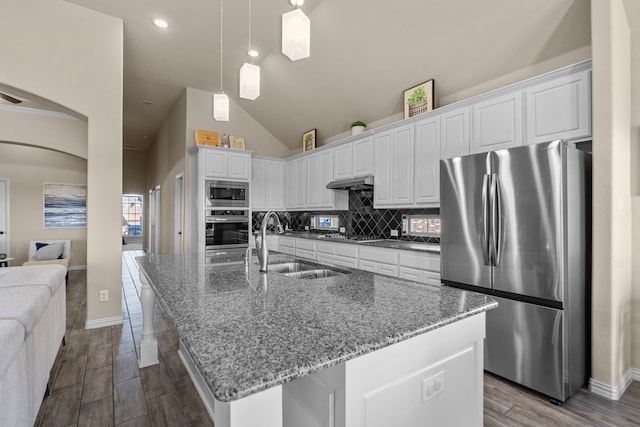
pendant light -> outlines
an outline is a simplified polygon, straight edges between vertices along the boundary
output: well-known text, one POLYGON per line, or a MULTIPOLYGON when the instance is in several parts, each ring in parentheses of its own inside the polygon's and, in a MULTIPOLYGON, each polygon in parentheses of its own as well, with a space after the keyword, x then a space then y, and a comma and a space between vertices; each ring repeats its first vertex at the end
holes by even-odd
POLYGON ((282 15, 282 53, 294 61, 310 57, 310 20, 299 7, 303 4, 303 0, 290 0, 290 3, 297 8, 282 15))
POLYGON ((223 0, 220 0, 220 93, 218 94, 214 94, 213 103, 213 116, 216 121, 229 121, 229 97, 224 93, 222 81, 223 81, 223 64, 222 60, 223 56, 223 45, 222 41, 223 33, 223 0))
POLYGON ((260 67, 253 64, 252 59, 257 56, 257 52, 251 48, 251 0, 249 0, 249 41, 247 54, 249 55, 251 63, 245 63, 240 67, 239 82, 239 94, 240 98, 251 100, 255 100, 260 94, 260 67))

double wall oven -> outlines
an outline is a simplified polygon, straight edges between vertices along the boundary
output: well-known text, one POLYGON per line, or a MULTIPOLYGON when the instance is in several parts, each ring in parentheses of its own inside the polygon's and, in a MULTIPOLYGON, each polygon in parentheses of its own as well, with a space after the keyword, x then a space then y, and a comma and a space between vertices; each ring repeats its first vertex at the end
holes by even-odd
POLYGON ((246 250, 249 244, 250 230, 249 190, 247 182, 207 180, 205 187, 206 198, 205 203, 205 248, 208 255, 214 256, 221 253, 226 253, 232 250, 246 250))

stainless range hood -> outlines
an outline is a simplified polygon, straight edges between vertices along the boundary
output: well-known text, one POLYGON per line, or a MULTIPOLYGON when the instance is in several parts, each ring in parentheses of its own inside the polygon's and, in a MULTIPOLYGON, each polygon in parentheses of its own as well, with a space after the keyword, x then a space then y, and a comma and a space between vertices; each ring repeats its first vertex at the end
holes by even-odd
POLYGON ((366 176, 351 178, 341 179, 332 181, 326 185, 326 189, 343 190, 369 190, 373 188, 374 178, 371 174, 366 176))

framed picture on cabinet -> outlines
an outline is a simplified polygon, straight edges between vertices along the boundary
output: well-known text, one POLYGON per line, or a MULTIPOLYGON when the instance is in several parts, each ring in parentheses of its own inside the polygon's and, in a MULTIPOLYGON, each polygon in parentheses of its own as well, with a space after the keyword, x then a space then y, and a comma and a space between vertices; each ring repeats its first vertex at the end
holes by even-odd
POLYGON ((404 113, 404 119, 408 118, 427 112, 432 111, 434 107, 434 98, 435 92, 433 79, 431 79, 404 91, 403 97, 404 113))
POLYGON ((244 138, 245 137, 229 135, 229 140, 230 148, 234 149, 245 150, 245 142, 244 138))
POLYGON ((304 133, 303 134, 303 152, 305 152, 316 148, 316 143, 317 129, 313 129, 304 133))

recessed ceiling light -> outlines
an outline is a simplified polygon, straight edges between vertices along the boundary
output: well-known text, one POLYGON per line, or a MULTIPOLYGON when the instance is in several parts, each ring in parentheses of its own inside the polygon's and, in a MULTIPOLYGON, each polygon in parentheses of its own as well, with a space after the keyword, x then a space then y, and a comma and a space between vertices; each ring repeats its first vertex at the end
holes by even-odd
POLYGON ((254 58, 259 56, 259 52, 253 49, 252 49, 247 52, 247 53, 250 57, 254 58))
POLYGON ((304 4, 304 0, 289 0, 290 4, 294 6, 302 6, 304 4))
POLYGON ((162 19, 158 18, 157 18, 153 20, 154 25, 160 28, 164 28, 163 29, 168 27, 168 22, 162 19))

